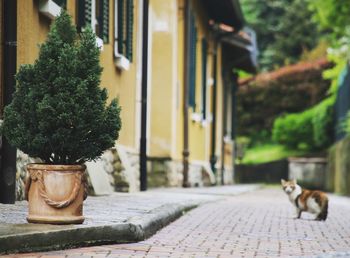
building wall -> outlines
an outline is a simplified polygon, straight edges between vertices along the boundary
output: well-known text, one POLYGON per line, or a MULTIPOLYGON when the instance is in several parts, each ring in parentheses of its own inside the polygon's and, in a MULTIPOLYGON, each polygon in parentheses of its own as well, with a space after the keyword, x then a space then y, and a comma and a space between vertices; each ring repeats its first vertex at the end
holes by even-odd
MULTIPOLYGON (((107 88, 109 95, 109 99, 118 98, 122 109, 121 115, 122 123, 122 128, 118 142, 119 143, 134 149, 138 146, 136 126, 137 118, 137 90, 140 84, 140 76, 137 76, 141 69, 141 65, 137 58, 141 55, 139 45, 137 38, 139 19, 143 18, 139 14, 139 1, 134 1, 134 8, 135 12, 134 19, 133 48, 134 57, 128 71, 122 71, 114 65, 114 1, 110 0, 109 33, 109 44, 104 44, 100 58, 103 69, 101 80, 101 87, 107 88)), ((48 18, 39 12, 39 1, 31 0, 18 0, 18 28, 17 33, 18 41, 18 45, 17 61, 18 67, 22 64, 33 63, 38 56, 39 50, 39 44, 43 43, 47 36, 52 20, 48 18)), ((76 20, 77 6, 77 0, 67 0, 67 10, 74 20, 76 20)))
MULTIPOLYGON (((197 30, 197 38, 196 49, 197 53, 196 58, 196 100, 195 98, 196 106, 195 110, 191 107, 189 110, 189 140, 190 160, 197 161, 208 161, 209 159, 210 127, 209 118, 206 122, 200 119, 201 115, 202 91, 202 56, 201 41, 203 37, 207 38, 210 46, 210 41, 208 23, 208 19, 199 1, 194 1, 191 7, 195 16, 195 22, 197 30)), ((175 159, 182 159, 183 143, 183 111, 182 107, 184 80, 184 29, 184 0, 179 1, 178 16, 178 68, 179 100, 179 107, 177 110, 177 140, 178 138, 175 159)), ((207 70, 207 81, 209 82, 212 75, 212 61, 210 57, 210 53, 208 53, 207 70)), ((207 113, 210 114, 210 98, 211 100, 210 86, 207 84, 207 113)))
POLYGON ((184 37, 185 15, 184 17, 185 4, 185 0, 178 0, 177 19, 177 48, 178 52, 177 59, 177 94, 176 99, 177 97, 176 122, 176 134, 177 138, 176 145, 176 152, 172 158, 175 160, 180 161, 182 160, 183 142, 184 137, 183 118, 183 100, 184 78, 184 37))
POLYGON ((17 5, 18 14, 17 23, 17 67, 23 64, 33 63, 38 56, 39 50, 39 45, 45 41, 51 23, 50 19, 44 16, 39 13, 39 1, 27 0, 18 0, 17 5))
POLYGON ((202 113, 201 107, 202 99, 202 58, 202 54, 201 41, 203 37, 208 38, 208 19, 205 15, 204 11, 201 6, 199 1, 194 1, 192 7, 195 17, 197 32, 196 53, 197 51, 196 60, 196 77, 195 102, 196 104, 195 109, 190 108, 189 116, 191 121, 189 124, 189 136, 190 160, 198 160, 202 161, 209 160, 209 156, 206 157, 205 147, 206 143, 209 139, 206 138, 206 131, 210 129, 209 124, 203 124, 201 119, 197 121, 196 117, 201 117, 202 113))
MULTIPOLYGON (((184 28, 185 24, 184 9, 184 0, 150 0, 149 27, 149 70, 148 101, 148 157, 169 157, 174 161, 179 163, 182 159, 184 132, 183 127, 183 102, 185 49, 184 48, 184 28)), ((104 68, 101 80, 101 87, 107 88, 110 99, 118 97, 122 110, 121 116, 122 122, 122 128, 118 143, 138 152, 140 133, 140 110, 142 39, 142 8, 141 1, 134 0, 133 60, 128 71, 122 71, 114 65, 114 0, 109 0, 110 5, 109 28, 109 42, 102 47, 101 54, 101 64, 104 68)), ((197 29, 196 86, 196 109, 189 108, 189 140, 190 162, 194 163, 199 162, 209 164, 211 144, 213 77, 213 38, 209 31, 208 18, 200 0, 193 0, 192 5, 197 29), (200 119, 202 110, 202 57, 202 37, 208 40, 206 89, 207 95, 207 120, 200 119)), ((38 55, 39 50, 38 45, 45 40, 52 20, 39 13, 38 0, 18 0, 18 65, 34 62, 38 55)), ((222 136, 222 110, 223 84, 221 78, 221 51, 219 46, 217 65, 217 114, 216 154, 218 158, 217 166, 220 168, 222 136)), ((77 2, 73 0, 67 0, 67 9, 76 21, 77 13, 77 2)), ((225 162, 230 167, 230 158, 228 153, 225 162)))
POLYGON ((122 128, 118 142, 118 143, 135 149, 138 144, 136 135, 136 118, 135 120, 137 109, 136 110, 137 103, 137 94, 136 92, 141 82, 139 77, 137 74, 141 68, 141 65, 137 58, 141 53, 138 44, 137 34, 139 21, 142 17, 139 13, 139 1, 134 0, 134 22, 133 45, 133 59, 130 65, 130 69, 127 71, 122 71, 114 65, 114 7, 113 0, 110 0, 109 33, 109 44, 104 44, 104 48, 101 52, 101 64, 104 68, 101 80, 101 86, 107 88, 110 99, 117 97, 122 108, 121 116, 122 124, 122 128))
POLYGON ((150 0, 150 35, 151 39, 150 52, 150 93, 150 117, 151 121, 150 126, 150 144, 149 155, 159 157, 170 157, 174 154, 175 150, 174 146, 176 141, 175 126, 175 118, 177 106, 176 96, 177 88, 177 6, 176 0, 167 1, 161 0, 150 0))

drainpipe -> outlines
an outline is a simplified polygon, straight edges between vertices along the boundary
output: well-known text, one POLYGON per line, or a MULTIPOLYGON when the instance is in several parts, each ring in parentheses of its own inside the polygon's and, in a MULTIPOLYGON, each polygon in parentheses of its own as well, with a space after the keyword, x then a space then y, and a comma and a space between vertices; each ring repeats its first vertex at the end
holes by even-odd
POLYGON ((140 150, 140 191, 146 191, 147 189, 147 130, 147 94, 148 72, 148 18, 149 0, 143 0, 143 21, 142 44, 142 79, 141 84, 142 82, 141 97, 141 129, 140 150))
POLYGON ((217 57, 218 45, 217 38, 214 39, 213 61, 213 81, 214 79, 213 86, 212 103, 213 107, 212 112, 213 115, 212 120, 211 141, 211 149, 210 162, 212 171, 216 174, 216 169, 215 165, 217 161, 216 150, 216 122, 217 102, 217 57))
MULTIPOLYGON (((9 1, 4 1, 3 8, 3 34, 4 38, 3 53, 4 84, 3 91, 3 102, 5 106, 11 103, 13 94, 15 90, 15 81, 14 76, 16 73, 17 65, 16 61, 17 57, 16 48, 17 50, 17 0, 13 0, 9 1)), ((2 137, 1 155, 0 186, 0 203, 13 204, 15 201, 16 168, 16 149, 9 144, 6 138, 2 137)))
POLYGON ((183 129, 184 133, 183 144, 183 187, 189 187, 188 177, 189 169, 189 154, 190 156, 189 147, 189 116, 188 112, 189 106, 189 94, 188 94, 190 82, 190 56, 191 52, 190 45, 190 0, 185 0, 185 11, 184 15, 185 17, 184 40, 184 72, 183 106, 183 129))
POLYGON ((223 67, 223 79, 224 85, 223 83, 222 106, 223 113, 222 116, 222 130, 221 149, 221 184, 224 185, 225 180, 224 176, 225 168, 225 148, 226 146, 225 137, 227 133, 227 122, 226 118, 227 118, 228 107, 227 105, 228 101, 228 96, 226 93, 228 89, 228 81, 227 74, 225 74, 225 69, 223 67))
POLYGON ((237 111, 237 95, 236 95, 238 84, 237 79, 238 81, 238 75, 235 73, 234 72, 233 79, 231 94, 231 96, 232 102, 231 100, 232 105, 231 122, 231 137, 233 144, 232 159, 233 177, 234 180, 235 176, 235 168, 236 150, 236 132, 237 118, 236 113, 237 115, 236 109, 237 111))

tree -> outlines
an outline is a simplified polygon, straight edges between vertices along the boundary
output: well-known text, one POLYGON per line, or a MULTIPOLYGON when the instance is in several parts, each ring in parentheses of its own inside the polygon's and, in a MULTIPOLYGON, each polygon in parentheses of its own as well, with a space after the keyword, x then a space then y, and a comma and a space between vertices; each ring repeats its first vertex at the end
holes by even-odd
POLYGON ((350 10, 350 0, 345 0, 341 1, 337 0, 309 0, 309 8, 313 13, 313 18, 317 23, 320 28, 327 31, 332 37, 332 38, 336 40, 346 35, 349 35, 350 18, 349 14, 350 10))
POLYGON ((304 51, 309 50, 315 47, 318 41, 320 34, 317 29, 316 23, 311 19, 312 13, 308 8, 308 4, 307 0, 268 0, 264 1, 256 0, 241 0, 242 6, 248 24, 253 27, 257 34, 259 48, 260 52, 259 62, 262 70, 271 70, 287 64, 296 63, 304 51))
POLYGON ((40 46, 39 56, 35 63, 21 66, 16 76, 17 86, 12 103, 5 108, 4 114, 3 133, 12 145, 33 157, 38 157, 47 163, 62 164, 70 164, 81 163, 98 158, 104 150, 114 145, 121 127, 120 108, 116 100, 112 100, 110 104, 106 106, 107 96, 107 90, 99 87, 102 70, 99 64, 99 50, 96 44, 96 36, 89 27, 81 33, 79 41, 75 27, 71 22, 71 17, 63 10, 53 23, 46 42, 40 46))

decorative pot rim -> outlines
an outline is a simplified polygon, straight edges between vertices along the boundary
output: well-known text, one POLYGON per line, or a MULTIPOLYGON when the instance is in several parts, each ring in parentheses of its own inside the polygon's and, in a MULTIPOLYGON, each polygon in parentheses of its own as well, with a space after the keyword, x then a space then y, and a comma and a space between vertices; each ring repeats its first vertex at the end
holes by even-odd
POLYGON ((69 164, 71 165, 55 164, 37 163, 29 163, 31 164, 27 164, 27 168, 33 170, 45 170, 64 171, 68 170, 71 171, 79 171, 87 169, 85 164, 69 164))

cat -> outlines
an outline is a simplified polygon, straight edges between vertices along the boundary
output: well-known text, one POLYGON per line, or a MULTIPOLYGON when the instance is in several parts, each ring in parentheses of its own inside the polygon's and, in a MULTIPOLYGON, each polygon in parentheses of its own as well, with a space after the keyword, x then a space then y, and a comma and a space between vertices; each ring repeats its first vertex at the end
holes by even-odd
POLYGON ((298 220, 301 216, 301 213, 304 211, 316 214, 315 220, 321 220, 325 221, 327 219, 328 211, 328 197, 324 192, 320 191, 314 191, 300 188, 302 187, 297 184, 296 179, 288 181, 281 179, 281 182, 284 192, 288 195, 289 199, 296 208, 297 215, 296 217, 298 220))

